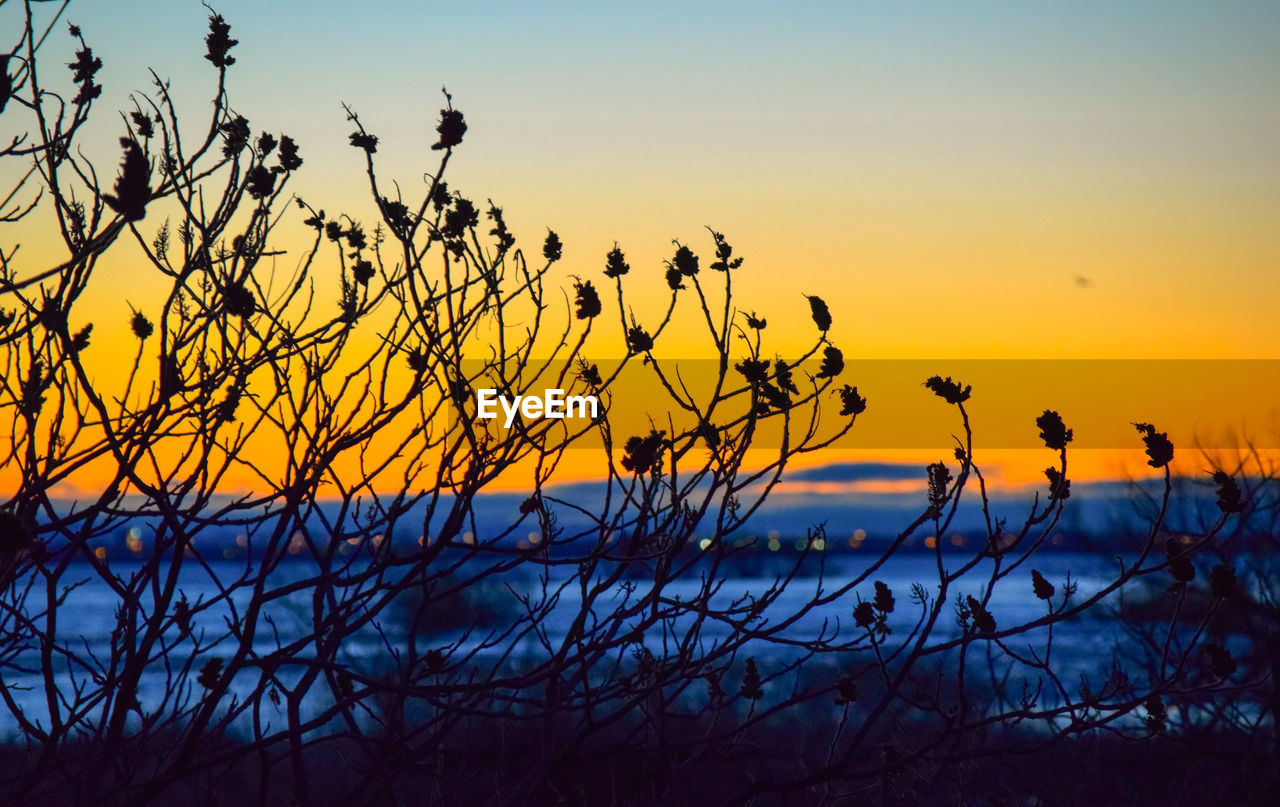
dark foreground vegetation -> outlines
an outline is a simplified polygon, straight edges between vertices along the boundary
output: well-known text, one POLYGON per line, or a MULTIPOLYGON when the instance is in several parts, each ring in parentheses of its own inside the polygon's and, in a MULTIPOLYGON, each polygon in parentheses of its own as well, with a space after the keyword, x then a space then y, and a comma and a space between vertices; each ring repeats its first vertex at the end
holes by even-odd
MULTIPOLYGON (((1275 470, 1257 455, 1203 461, 1210 506, 1175 519, 1174 446, 1154 424, 1134 424, 1152 469, 1163 475, 1133 553, 1117 561, 1109 581, 1088 591, 1036 563, 1072 497, 1067 463, 1072 431, 1053 410, 1027 413, 1046 450, 1046 486, 1021 508, 991 505, 965 403, 980 392, 948 377, 921 380, 956 419, 956 447, 921 471, 920 512, 849 574, 825 575, 804 603, 788 603, 807 551, 763 590, 725 595, 736 538, 792 461, 853 429, 869 402, 848 382, 828 305, 814 294, 747 308, 732 286, 744 263, 724 234, 708 231, 704 253, 677 242, 665 266, 633 269, 618 245, 580 275, 558 273, 565 246, 551 230, 530 247, 509 231, 499 206, 474 202, 444 180, 468 124, 446 93, 434 134, 377 131, 349 107, 353 164, 367 176, 368 199, 347 211, 288 190, 305 165, 306 139, 272 130, 269 110, 239 110, 230 101, 238 42, 223 17, 211 12, 201 54, 209 65, 209 118, 180 122, 179 88, 161 77, 124 112, 101 160, 99 56, 61 4, 0 2, 0 118, 14 139, 0 143, 0 341, 3 498, 0 502, 0 802, 16 804, 367 804, 1272 803, 1276 789, 1275 470), (617 433, 607 407, 597 420, 530 420, 505 430, 476 417, 474 389, 522 394, 553 386, 610 399, 619 364, 652 374, 652 427, 617 433), (905 588, 884 582, 884 565, 912 539, 947 535, 962 500, 981 507, 985 532, 962 553, 934 548, 931 576, 905 588), (1128 635, 1081 674, 1054 642, 1067 625, 1117 606, 1128 635), (663 331, 679 317, 698 323, 719 372, 709 385, 690 386, 661 350, 663 331), (566 450, 595 439, 603 481, 591 506, 558 498, 551 486, 566 450), (382 138, 412 138, 439 159, 430 172, 391 181, 377 165, 382 138), (85 575, 109 595, 110 628, 96 639, 64 618, 85 575), (98 277, 108 252, 137 266, 111 320, 88 322, 85 301, 116 293, 98 277), (528 488, 501 528, 477 529, 479 494, 517 474, 528 488), (803 355, 779 356, 769 345, 770 327, 808 317, 814 341, 803 355), (246 562, 235 568, 204 555, 202 536, 232 529, 244 537, 246 562), (670 299, 651 312, 632 304, 631 284, 665 284, 670 299), (103 551, 123 533, 140 560, 123 571, 103 551), (1003 594, 1037 603, 1037 617, 1014 619, 1003 594), (93 491, 66 507, 59 491, 75 482, 93 491), (133 352, 103 351, 100 339, 124 335, 133 352), (248 493, 227 495, 230 480, 251 480, 248 493), (808 619, 834 603, 840 619, 808 619)), ((814 524, 805 539, 815 548, 827 533, 814 524)))
MULTIPOLYGON (((1164 805, 1178 807, 1212 804, 1269 805, 1280 799, 1276 759, 1249 737, 1234 733, 1204 732, 1190 736, 1170 734, 1136 742, 1103 731, 1049 742, 1033 733, 993 737, 1022 749, 1015 755, 1002 747, 976 748, 964 758, 895 760, 892 744, 867 751, 881 758, 881 771, 854 777, 836 776, 799 786, 775 788, 768 783, 787 780, 798 769, 821 769, 829 752, 830 715, 816 715, 765 731, 750 732, 730 743, 671 744, 661 747, 637 745, 638 721, 615 727, 598 747, 575 748, 548 769, 538 764, 548 746, 569 740, 534 725, 487 719, 484 726, 469 725, 465 740, 449 747, 406 754, 397 743, 387 742, 383 763, 371 768, 352 764, 366 753, 361 743, 342 738, 301 752, 311 787, 319 803, 484 805, 507 802, 539 805, 726 804, 795 805, 834 804, 913 805, 1164 805)), ((158 804, 290 804, 295 799, 284 748, 277 751, 281 774, 269 778, 244 750, 230 745, 222 750, 237 761, 188 777, 156 793, 158 804)), ((28 804, 83 804, 83 791, 62 778, 49 778, 48 787, 30 791, 28 804)), ((86 743, 63 750, 67 772, 93 772, 96 746, 86 743)), ((139 757, 159 756, 181 735, 149 737, 150 746, 129 749, 139 757)), ((7 771, 23 764, 21 751, 9 745, 0 754, 7 771)), ((696 736, 704 726, 689 725, 686 731, 696 736)))

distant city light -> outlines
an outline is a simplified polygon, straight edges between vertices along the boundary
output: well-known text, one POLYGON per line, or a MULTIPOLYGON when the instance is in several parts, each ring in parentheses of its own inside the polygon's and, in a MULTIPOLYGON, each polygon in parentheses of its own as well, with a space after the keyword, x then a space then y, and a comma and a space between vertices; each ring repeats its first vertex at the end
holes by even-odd
POLYGON ((136 555, 142 553, 143 549, 143 544, 141 538, 141 529, 135 526, 127 530, 126 544, 129 550, 136 555))

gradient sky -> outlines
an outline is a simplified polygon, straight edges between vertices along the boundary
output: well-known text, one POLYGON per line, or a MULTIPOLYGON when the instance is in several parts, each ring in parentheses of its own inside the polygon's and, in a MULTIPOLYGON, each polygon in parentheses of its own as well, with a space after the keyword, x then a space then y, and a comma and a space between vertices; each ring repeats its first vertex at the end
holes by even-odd
MULTIPOLYGON (((226 2, 216 4, 240 41, 229 83, 233 104, 254 126, 294 135, 307 163, 292 190, 331 211, 361 195, 362 164, 339 102, 351 103, 380 142, 379 164, 411 193, 435 162, 428 148, 446 84, 471 127, 450 168, 451 186, 502 205, 515 234, 537 244, 549 225, 566 241, 564 272, 596 277, 614 239, 626 249, 636 276, 650 273, 654 308, 666 295, 660 268, 674 237, 708 253, 704 224, 723 232, 747 260, 737 279, 740 309, 757 309, 775 323, 808 322, 802 291, 825 295, 836 320, 830 336, 851 357, 1280 358, 1280 47, 1280 3, 1151 2, 971 3, 666 3, 637 8, 605 3, 226 2)), ((115 142, 129 91, 147 89, 149 65, 170 80, 193 114, 203 114, 215 73, 202 56, 207 13, 197 2, 83 2, 68 11, 105 63, 98 112, 105 166, 119 160, 115 142)), ((775 328, 777 349, 799 349, 813 337, 807 329, 775 328)), ((71 52, 63 34, 53 46, 71 52)))
MULTIPOLYGON (((381 140, 382 166, 409 186, 434 164, 427 149, 445 83, 472 127, 451 171, 454 186, 504 205, 516 233, 535 240, 551 225, 567 242, 565 271, 594 272, 614 239, 657 280, 674 237, 706 250, 705 224, 725 232, 746 258, 741 301, 781 317, 804 315, 801 294, 777 296, 772 287, 781 271, 795 287, 829 296, 837 323, 832 335, 853 354, 883 357, 991 356, 1280 357, 1280 93, 1280 5, 1272 3, 804 3, 672 3, 627 10, 615 4, 376 3, 218 3, 240 41, 230 83, 234 104, 255 124, 295 134, 309 163, 295 190, 318 202, 357 188, 361 170, 339 102, 351 103, 381 140)), ((146 66, 155 66, 199 112, 214 72, 201 57, 206 12, 194 2, 80 3, 69 12, 107 64, 100 113, 124 105, 129 89, 146 89, 146 66)))

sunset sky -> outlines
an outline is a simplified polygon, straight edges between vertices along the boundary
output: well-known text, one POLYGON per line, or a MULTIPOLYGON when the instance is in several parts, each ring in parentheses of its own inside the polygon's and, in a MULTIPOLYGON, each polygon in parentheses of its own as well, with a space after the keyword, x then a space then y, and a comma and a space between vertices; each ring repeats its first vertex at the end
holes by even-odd
MULTIPOLYGON (((538 244, 549 225, 566 243, 563 273, 596 277, 615 239, 628 252, 637 291, 649 281, 655 312, 666 295, 660 268, 674 238, 709 253, 705 224, 725 233, 746 261, 736 279, 739 307, 769 316, 775 350, 800 350, 813 338, 803 292, 826 296, 835 318, 831 336, 850 360, 861 358, 1280 358, 1280 47, 1280 3, 665 3, 640 9, 602 3, 217 2, 239 41, 229 83, 233 106, 258 127, 295 136, 306 163, 292 189, 318 206, 368 213, 360 154, 348 146, 344 100, 380 138, 379 167, 412 194, 436 163, 429 146, 446 84, 471 127, 450 168, 450 185, 503 206, 516 237, 538 244)), ((197 2, 84 2, 67 12, 105 63, 93 141, 102 143, 102 166, 114 165, 129 92, 148 90, 147 66, 156 68, 196 117, 204 113, 216 73, 202 57, 207 13, 197 2)), ((63 27, 51 40, 60 60, 73 49, 63 27)), ((692 332, 676 334, 698 355, 692 332)))
MULTIPOLYGON (((1055 4, 683 3, 628 10, 609 4, 359 3, 218 3, 240 41, 230 82, 233 101, 253 124, 294 133, 309 164, 296 190, 316 201, 352 190, 362 176, 339 102, 351 103, 383 141, 382 164, 406 182, 434 166, 427 147, 446 84, 471 127, 451 173, 455 185, 504 205, 516 232, 537 239, 548 225, 564 236, 568 268, 594 271, 614 239, 656 276, 673 237, 705 248, 704 224, 723 230, 749 259, 742 276, 745 303, 803 316, 803 298, 772 291, 779 271, 795 286, 832 297, 837 340, 871 356, 1280 357, 1280 152, 1274 147, 1280 133, 1280 7, 1270 3, 1059 3, 1055 4)), ((106 62, 100 113, 125 106, 129 90, 147 89, 151 65, 200 111, 214 72, 201 56, 206 13, 196 2, 81 3, 68 11, 106 62)), ((98 114, 112 135, 121 128, 114 116, 98 114)))

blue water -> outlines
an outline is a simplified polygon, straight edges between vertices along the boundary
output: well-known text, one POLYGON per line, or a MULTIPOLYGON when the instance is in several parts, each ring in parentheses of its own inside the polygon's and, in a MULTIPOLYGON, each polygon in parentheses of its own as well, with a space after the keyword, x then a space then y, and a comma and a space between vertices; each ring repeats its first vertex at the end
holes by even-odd
MULTIPOLYGON (((581 589, 571 567, 556 566, 540 580, 536 569, 510 575, 483 588, 498 623, 466 631, 456 628, 419 638, 419 649, 438 647, 470 655, 467 662, 481 675, 532 661, 561 645, 572 621, 581 609, 581 589), (545 592, 555 593, 540 631, 520 630, 518 594, 541 602, 545 592), (486 640, 515 622, 519 637, 490 646, 486 640)), ((887 649, 908 638, 923 608, 911 601, 911 585, 919 583, 934 597, 938 589, 936 561, 931 553, 899 554, 853 591, 819 607, 805 608, 815 596, 837 590, 865 568, 866 556, 851 552, 828 553, 822 579, 810 575, 791 580, 751 626, 759 631, 795 616, 784 635, 798 643, 824 637, 851 640, 864 633, 853 624, 852 609, 859 599, 874 598, 873 580, 881 580, 892 589, 898 605, 888 619, 887 649)), ((84 664, 59 665, 53 684, 65 696, 79 686, 93 688, 94 666, 108 658, 119 606, 117 594, 86 565, 72 565, 63 579, 63 587, 79 582, 58 608, 58 645, 77 655, 84 664)), ((1067 575, 1079 587, 1072 601, 1081 601, 1110 582, 1119 571, 1116 558, 1047 549, 995 587, 988 606, 1001 630, 1045 616, 1046 604, 1033 595, 1029 569, 1033 566, 1058 587, 1057 604, 1067 575)), ((1080 673, 1105 676, 1105 662, 1127 638, 1114 619, 1114 594, 1083 617, 1057 624, 1053 634, 1053 661, 1063 679, 1078 682, 1080 673)), ((341 642, 341 661, 352 669, 371 672, 388 669, 407 639, 403 610, 392 606, 376 621, 341 642)), ((264 655, 310 633, 311 592, 304 589, 272 602, 255 639, 254 650, 264 655)), ((12 697, 28 718, 47 727, 46 680, 40 673, 38 647, 29 643, 12 657, 3 677, 12 697)), ((178 587, 192 605, 216 601, 220 595, 216 580, 229 581, 247 572, 245 561, 218 561, 205 567, 184 563, 178 587)), ((137 695, 144 712, 157 708, 165 696, 167 671, 187 662, 192 642, 184 641, 164 660, 156 659, 146 668, 137 695)), ((931 645, 960 635, 953 605, 957 594, 981 596, 989 566, 983 565, 954 584, 930 640, 931 645)), ((248 606, 251 593, 246 587, 193 619, 194 631, 208 642, 227 632, 227 623, 248 606)), ((722 577, 711 605, 721 606, 761 596, 777 584, 776 577, 722 577)), ((593 615, 603 618, 642 595, 647 585, 642 579, 614 587, 596 602, 593 615)), ((658 654, 682 639, 693 619, 686 617, 669 620, 645 633, 644 644, 658 654)), ((802 652, 795 646, 756 641, 747 648, 766 667, 802 652)), ((1007 646, 1021 654, 1044 653, 1049 633, 1042 627, 1010 639, 1007 646)), ((697 598, 704 582, 692 574, 667 586, 666 597, 686 603, 697 598)), ((305 577, 313 570, 304 560, 283 564, 268 578, 271 585, 285 584, 305 577)), ((722 621, 706 620, 698 636, 704 650, 730 637, 733 629, 722 621)), ((211 646, 196 657, 190 679, 193 698, 200 697, 194 673, 208 657, 229 655, 235 647, 229 642, 211 646)), ((10 711, 0 706, 0 735, 13 738, 19 727, 10 711)), ((252 670, 237 676, 230 692, 244 696, 258 679, 252 670)), ((125 583, 141 566, 117 561, 110 570, 125 583)), ((43 588, 33 591, 25 612, 33 615, 44 602, 43 588)), ((945 564, 956 567, 963 561, 958 555, 945 564)), ((1036 675, 1014 664, 1016 674, 1036 675)))

